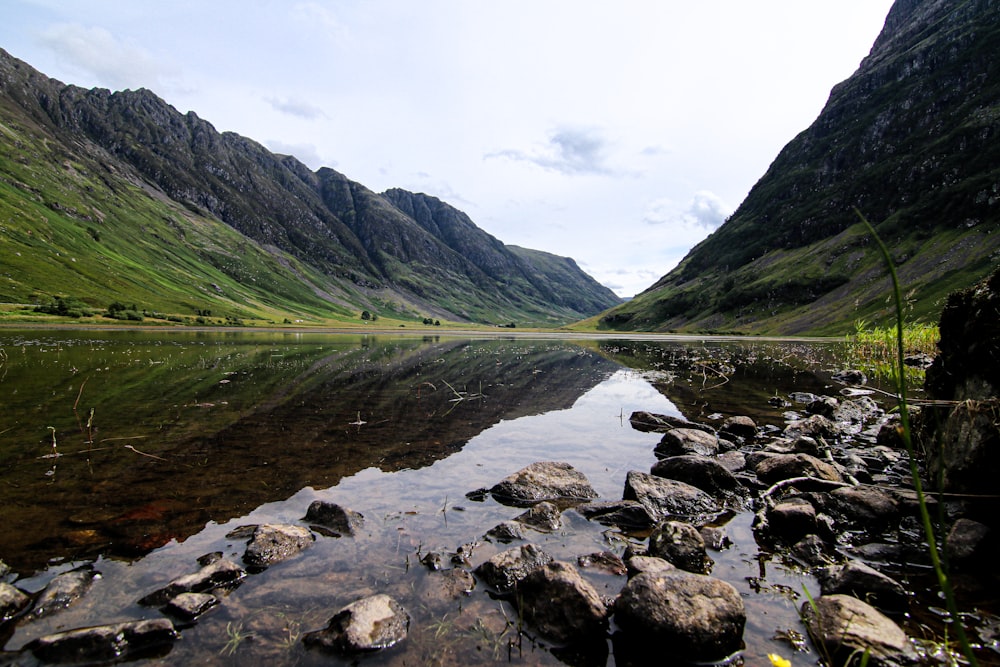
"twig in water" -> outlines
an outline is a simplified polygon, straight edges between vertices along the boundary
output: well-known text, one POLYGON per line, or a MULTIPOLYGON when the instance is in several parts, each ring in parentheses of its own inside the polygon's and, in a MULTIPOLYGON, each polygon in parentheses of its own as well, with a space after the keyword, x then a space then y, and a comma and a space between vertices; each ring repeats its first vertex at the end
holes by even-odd
POLYGON ((147 457, 166 462, 168 460, 161 457, 139 451, 131 445, 127 443, 124 447, 136 453, 147 457))
POLYGON ((76 412, 83 390, 86 384, 90 377, 83 379, 80 386, 76 400, 73 406, 73 411, 76 412))

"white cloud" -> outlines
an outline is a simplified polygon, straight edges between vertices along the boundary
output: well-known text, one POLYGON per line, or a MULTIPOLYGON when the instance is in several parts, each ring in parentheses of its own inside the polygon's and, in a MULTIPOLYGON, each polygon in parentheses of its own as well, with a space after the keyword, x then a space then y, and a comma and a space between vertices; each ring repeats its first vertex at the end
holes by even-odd
POLYGON ((313 144, 291 144, 272 139, 265 142, 268 149, 274 153, 293 156, 313 170, 316 170, 323 166, 336 167, 336 162, 323 159, 319 153, 317 147, 313 144))
POLYGON ((326 112, 321 108, 301 99, 289 98, 282 99, 282 98, 269 97, 264 99, 271 107, 280 112, 308 120, 312 120, 328 118, 326 112))
POLYGON ((704 190, 696 192, 686 208, 680 209, 671 199, 663 198, 649 201, 643 214, 643 221, 650 225, 665 225, 701 234, 706 230, 711 231, 720 226, 733 210, 720 198, 710 191, 704 190))
POLYGON ((568 175, 589 174, 609 174, 613 173, 607 162, 607 154, 610 143, 599 129, 593 128, 562 127, 551 132, 546 144, 531 151, 512 149, 501 150, 487 154, 487 158, 500 157, 533 163, 543 168, 568 175))
POLYGON ((40 33, 41 43, 56 54, 68 67, 94 77, 99 84, 114 90, 144 87, 154 89, 163 85, 162 78, 169 73, 144 49, 134 44, 121 41, 106 29, 99 27, 88 27, 74 23, 59 23, 40 33))

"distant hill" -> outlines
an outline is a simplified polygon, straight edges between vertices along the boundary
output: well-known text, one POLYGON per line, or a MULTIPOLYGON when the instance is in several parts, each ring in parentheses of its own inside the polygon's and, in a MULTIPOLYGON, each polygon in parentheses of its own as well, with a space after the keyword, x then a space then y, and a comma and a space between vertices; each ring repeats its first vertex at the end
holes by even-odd
POLYGON ((432 197, 396 190, 379 195, 329 168, 312 171, 292 157, 273 154, 256 142, 233 133, 220 133, 193 112, 181 114, 149 90, 115 92, 64 85, 0 50, 0 302, 34 303, 69 295, 96 309, 117 301, 149 310, 193 316, 200 313, 237 318, 352 318, 364 310, 375 316, 479 322, 555 325, 593 315, 621 301, 569 260, 507 246, 477 227, 465 214, 432 197))
POLYGON ((729 220, 688 254, 678 266, 637 297, 600 317, 601 328, 644 330, 844 333, 858 320, 881 321, 888 315, 886 273, 871 239, 862 228, 855 208, 871 221, 894 253, 912 317, 936 321, 947 293, 968 286, 1000 264, 1000 4, 995 0, 896 0, 871 51, 854 75, 834 88, 818 119, 785 147, 729 220))

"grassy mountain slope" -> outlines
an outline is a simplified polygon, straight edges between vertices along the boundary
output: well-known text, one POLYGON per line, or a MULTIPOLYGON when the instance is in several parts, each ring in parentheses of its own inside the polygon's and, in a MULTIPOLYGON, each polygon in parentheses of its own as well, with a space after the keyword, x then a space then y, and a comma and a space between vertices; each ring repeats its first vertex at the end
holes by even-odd
POLYGON ((936 319, 947 293, 973 283, 1000 261, 1000 12, 995 0, 952 2, 897 0, 873 49, 852 77, 835 87, 816 122, 787 145, 729 220, 690 252, 676 268, 630 302, 614 309, 600 319, 600 327, 657 330, 728 330, 789 333, 810 332, 838 333, 851 329, 855 320, 881 321, 888 315, 883 267, 871 239, 863 232, 855 208, 873 223, 895 255, 914 318, 936 319))
MULTIPOLYGON (((361 310, 405 319, 426 316, 461 321, 560 324, 617 304, 615 294, 600 286, 593 302, 556 303, 530 282, 509 282, 486 273, 473 261, 477 254, 455 249, 383 197, 327 168, 314 173, 293 158, 272 154, 257 143, 233 133, 220 133, 192 112, 181 114, 147 90, 116 92, 63 85, 0 50, 0 224, 5 225, 0 253, 0 301, 34 303, 48 295, 73 295, 101 308, 114 299, 165 312, 190 314, 205 310, 236 317, 356 318, 361 310)), ((469 222, 470 226, 511 258, 513 253, 469 222)), ((594 282, 580 270, 566 280, 587 285, 594 282)))

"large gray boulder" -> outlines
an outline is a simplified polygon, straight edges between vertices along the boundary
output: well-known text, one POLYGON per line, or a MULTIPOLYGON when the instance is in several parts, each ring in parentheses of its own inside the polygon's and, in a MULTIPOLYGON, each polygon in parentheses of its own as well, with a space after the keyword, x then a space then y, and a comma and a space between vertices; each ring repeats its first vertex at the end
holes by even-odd
POLYGON ((561 462, 536 462, 505 478, 491 488, 490 492, 497 501, 503 504, 524 506, 547 500, 588 500, 598 497, 597 493, 584 475, 567 463, 561 462))
POLYGON ((742 598, 733 586, 715 577, 678 571, 643 572, 631 578, 614 603, 614 619, 625 635, 625 640, 658 651, 669 651, 672 657, 688 660, 712 660, 726 657, 740 648, 746 615, 742 598))

